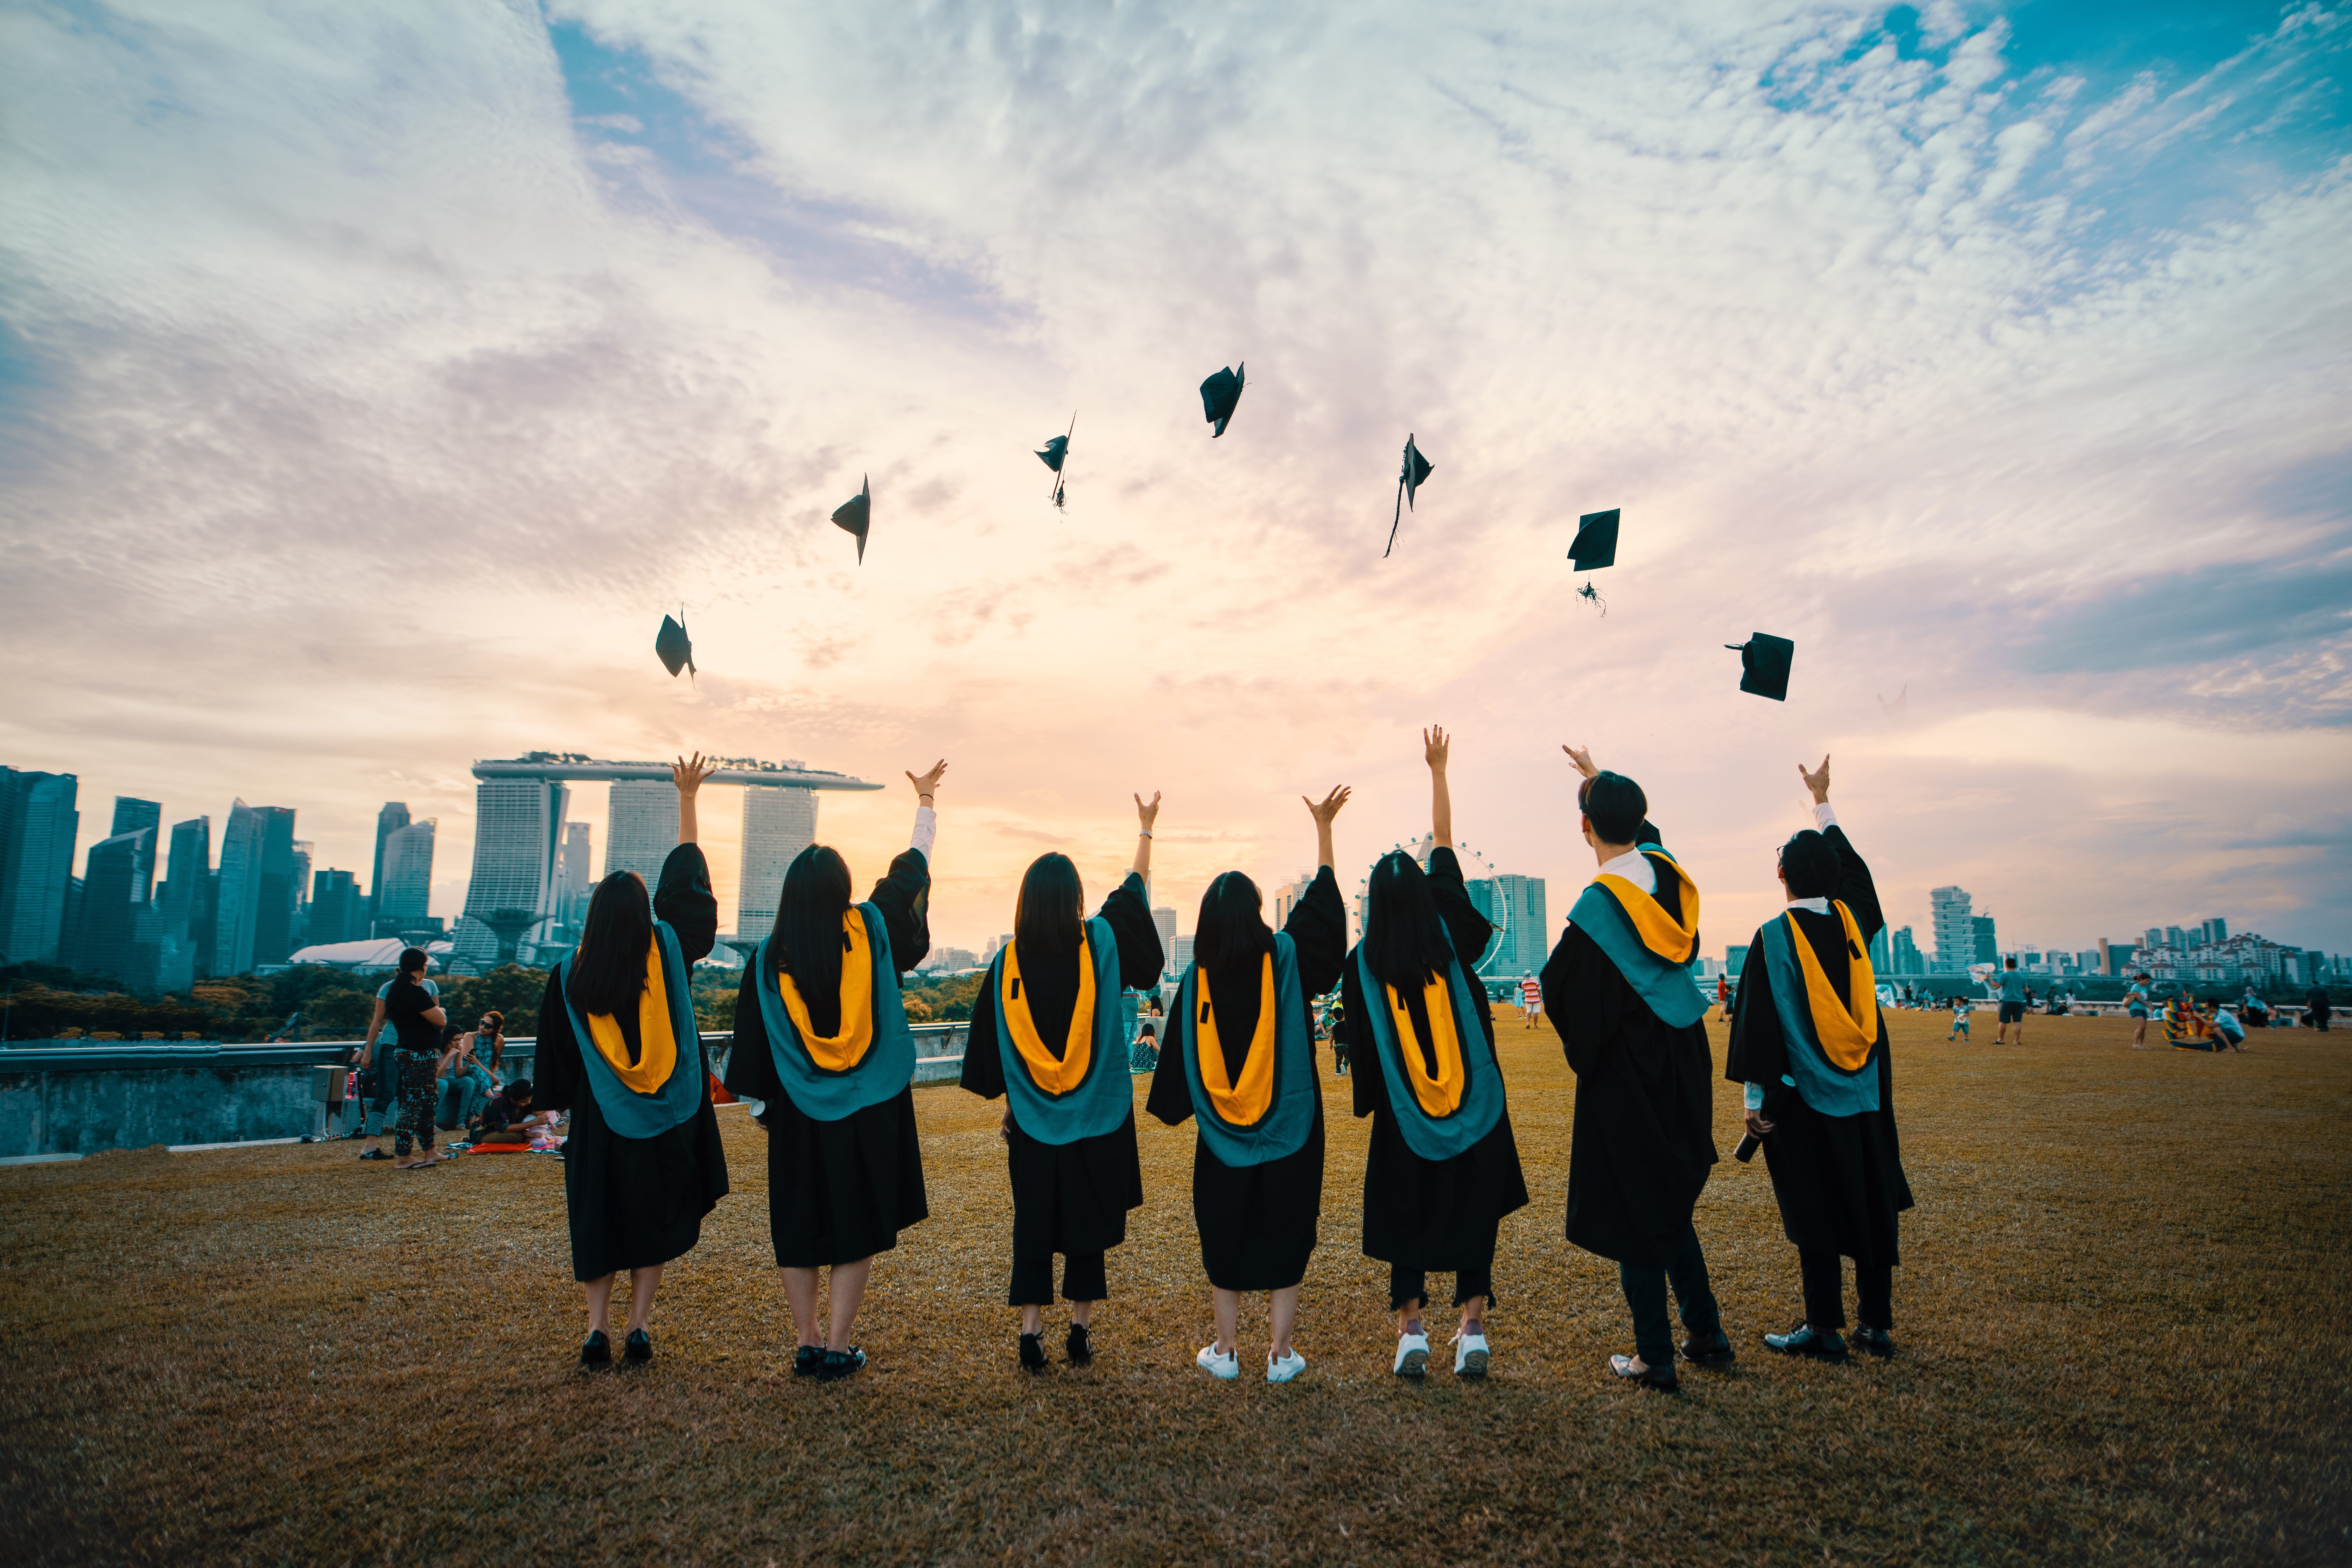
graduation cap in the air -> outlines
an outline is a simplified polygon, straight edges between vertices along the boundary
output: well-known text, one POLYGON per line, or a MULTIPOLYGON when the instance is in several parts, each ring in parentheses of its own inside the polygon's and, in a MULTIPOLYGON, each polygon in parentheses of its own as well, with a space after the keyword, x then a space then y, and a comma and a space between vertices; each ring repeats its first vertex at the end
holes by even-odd
POLYGON ((1621 515, 1620 509, 1582 515, 1569 554, 1577 571, 1591 571, 1613 566, 1621 515))
POLYGON ((1044 448, 1035 454, 1057 475, 1050 498, 1058 508, 1065 503, 1065 467, 1075 426, 1075 413, 1068 434, 1050 438, 1044 448))
POLYGON ((1425 481, 1433 467, 1419 451, 1410 433, 1403 449, 1396 509, 1388 545, 1382 555, 1386 559, 1391 551, 1402 510, 1411 503, 1420 484, 1425 481))
POLYGON ((666 614, 656 637, 656 652, 673 679, 682 668, 691 673, 695 672, 690 638, 681 619, 672 617, 666 614))
POLYGON ((851 533, 856 538, 858 561, 862 563, 863 552, 870 526, 870 475, 863 480, 860 493, 833 511, 832 520, 835 525, 851 533))
POLYGON ((1748 644, 1724 646, 1742 654, 1743 677, 1738 689, 1785 702, 1791 668, 1794 645, 1791 640, 1758 632, 1752 635, 1748 644))
POLYGON ((1234 412, 1245 383, 1245 365, 1223 369, 1205 379, 1200 388, 1204 408, 1204 418, 1214 425, 1213 438, 1222 436, 1234 412))

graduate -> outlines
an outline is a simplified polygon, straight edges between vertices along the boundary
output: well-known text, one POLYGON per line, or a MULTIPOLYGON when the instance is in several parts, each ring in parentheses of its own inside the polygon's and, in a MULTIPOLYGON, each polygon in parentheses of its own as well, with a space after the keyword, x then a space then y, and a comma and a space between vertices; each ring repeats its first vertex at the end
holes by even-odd
POLYGON ((1428 1271, 1454 1272, 1461 1317, 1454 1342, 1456 1375, 1483 1376, 1492 1353, 1483 1326, 1493 1298, 1492 1266, 1499 1220, 1528 1201, 1494 1049, 1494 1028, 1485 991, 1466 979, 1492 937, 1493 927, 1470 901, 1452 844, 1447 736, 1434 728, 1423 734, 1433 789, 1433 844, 1426 874, 1409 852, 1394 850, 1376 863, 1367 881, 1364 935, 1342 968, 1342 997, 1356 1117, 1372 1117, 1363 1193, 1363 1253, 1391 1265, 1391 1305, 1398 1325, 1393 1373, 1412 1379, 1424 1375, 1430 1349, 1423 1321, 1428 1271))
POLYGON ((1142 1192, 1122 990, 1158 985, 1165 959, 1145 889, 1160 795, 1148 805, 1136 796, 1139 827, 1132 868, 1091 920, 1085 918, 1083 886, 1074 863, 1059 852, 1042 856, 1026 870, 1018 896, 1013 940, 995 955, 973 1003, 961 1087, 986 1099, 1006 1098, 1000 1132, 1007 1147, 1013 1209, 1008 1305, 1021 1309, 1018 1363, 1034 1373, 1045 1369, 1042 1309, 1053 1300, 1053 1258, 1065 1257, 1062 1294, 1072 1311, 1064 1350, 1071 1366, 1090 1363, 1092 1309, 1108 1295, 1105 1254, 1125 1240, 1128 1211, 1142 1205, 1142 1192))
POLYGON ((551 971, 539 1010, 536 1103, 541 1110, 572 1112, 564 1155, 564 1184, 574 1275, 586 1287, 590 1331, 580 1353, 583 1366, 610 1365, 610 1300, 616 1270, 633 1274, 625 1355, 631 1364, 652 1360, 649 1318, 663 1267, 697 1246, 702 1219, 730 1188, 690 991, 690 970, 714 945, 719 910, 698 840, 697 792, 718 765, 697 755, 674 763, 681 840, 667 858, 650 901, 641 878, 626 869, 605 876, 592 897, 579 945, 551 971))
POLYGON ((1854 1259, 1859 1309, 1853 1344, 1872 1354, 1892 1356, 1891 1271, 1899 1263, 1897 1215, 1914 1205, 1900 1158, 1887 1032, 1878 1011, 1867 943, 1885 925, 1869 870, 1841 830, 1829 803, 1829 758, 1817 772, 1798 768, 1813 800, 1817 830, 1798 833, 1781 847, 1779 870, 1789 909, 1755 933, 1736 1005, 1725 1076, 1746 1086, 1746 1130, 1761 1140, 1787 1237, 1799 1250, 1806 1319, 1788 1334, 1764 1334, 1766 1347, 1780 1353, 1843 1361, 1847 1355, 1840 1258, 1854 1259))
POLYGON ((868 1358, 849 1337, 877 1254, 896 1247, 898 1234, 929 1216, 911 1087, 916 1048, 904 1013, 900 978, 926 957, 936 792, 948 764, 942 760, 922 776, 906 773, 918 797, 909 848, 895 858, 865 903, 851 904, 851 872, 836 849, 814 844, 795 857, 785 875, 773 927, 744 968, 725 1088, 748 1103, 768 1136, 769 1206, 775 1260, 797 1333, 793 1373, 834 1382, 863 1369, 868 1358), (818 1333, 819 1275, 831 1268, 826 1330, 818 1333))
POLYGON ((1580 893, 1542 975, 1548 1007, 1577 1081, 1566 1211, 1566 1239, 1617 1264, 1634 1327, 1634 1354, 1611 1357, 1613 1374, 1665 1392, 1679 1386, 1665 1302, 1670 1279, 1686 1333, 1681 1354, 1698 1365, 1722 1365, 1733 1360, 1692 1215, 1717 1154, 1712 1136, 1712 1056, 1703 1022, 1708 1003, 1685 967, 1699 951, 1699 891, 1646 819, 1647 798, 1634 780, 1594 767, 1588 752, 1563 747, 1584 777, 1579 795, 1581 833, 1597 858, 1598 874, 1580 893))
POLYGON ((1326 1131, 1308 998, 1327 994, 1339 980, 1347 947, 1347 912, 1334 876, 1332 822, 1350 794, 1343 785, 1307 807, 1316 823, 1319 870, 1277 934, 1264 923, 1261 890, 1239 870, 1218 876, 1202 898, 1193 949, 1147 1100, 1147 1110, 1169 1126, 1195 1120, 1192 1207, 1213 1297, 1215 1340, 1198 1352, 1196 1363, 1221 1381, 1238 1378, 1237 1326, 1242 1293, 1271 1292, 1267 1382, 1292 1382, 1307 1364, 1292 1344, 1301 1282, 1318 1237, 1326 1131))

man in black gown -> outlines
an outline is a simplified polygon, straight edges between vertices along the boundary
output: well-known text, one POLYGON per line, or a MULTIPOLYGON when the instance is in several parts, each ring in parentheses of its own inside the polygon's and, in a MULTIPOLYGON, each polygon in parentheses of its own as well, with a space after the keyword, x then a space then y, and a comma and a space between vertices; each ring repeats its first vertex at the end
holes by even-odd
MULTIPOLYGON (((1884 1017, 1856 1038, 1864 1053, 1858 1062, 1840 1062, 1820 1042, 1841 1020, 1817 1016, 1808 994, 1796 994, 1766 952, 1777 919, 1752 938, 1735 1009, 1726 1077, 1746 1086, 1747 1130, 1760 1137, 1788 1239, 1798 1247, 1805 1308, 1805 1321, 1788 1333, 1763 1336, 1774 1352, 1835 1361, 1846 1358, 1841 1257, 1854 1259, 1860 1319, 1853 1343, 1879 1357, 1892 1356, 1891 1281, 1899 1258, 1897 1215, 1914 1205, 1901 1162, 1892 1097, 1891 1062, 1884 1017)), ((1782 847, 1780 871, 1790 907, 1785 921, 1802 941, 1831 995, 1864 1006, 1869 940, 1885 925, 1869 870, 1842 831, 1829 805, 1829 758, 1817 772, 1799 768, 1815 804, 1816 831, 1797 834, 1782 847)))

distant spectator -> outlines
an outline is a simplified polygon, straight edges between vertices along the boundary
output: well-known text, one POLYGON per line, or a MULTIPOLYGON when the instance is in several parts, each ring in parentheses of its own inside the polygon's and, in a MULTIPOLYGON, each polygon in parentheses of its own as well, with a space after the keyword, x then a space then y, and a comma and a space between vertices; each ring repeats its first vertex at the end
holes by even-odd
POLYGON ((1971 1010, 1969 999, 1964 994, 1952 998, 1952 1019, 1947 1041, 1969 1038, 1970 1029, 1969 1016, 1971 1010))
POLYGON ((2147 986, 2152 978, 2147 972, 2133 976, 2133 983, 2125 994, 2127 1016, 2136 1021, 2131 1049, 2146 1049, 2146 1037, 2150 1016, 2151 994, 2147 986))
POLYGON ((1141 1025, 1130 1049, 1129 1071, 1139 1073, 1155 1070, 1159 1060, 1156 1029, 1152 1022, 1145 1021, 1141 1025))
POLYGON ((552 1112, 539 1112, 532 1110, 533 1087, 526 1079, 508 1085, 488 1102, 468 1131, 476 1142, 494 1144, 529 1144, 540 1132, 551 1131, 552 1112))
POLYGON ((503 1017, 494 1011, 485 1014, 475 1029, 463 1034, 462 1047, 442 1076, 436 1123, 443 1129, 463 1129, 471 1123, 496 1089, 494 1067, 503 1047, 499 1033, 503 1017))
MULTIPOLYGON (((360 1068, 361 1128, 365 1137, 360 1160, 386 1160, 390 1158, 380 1147, 380 1134, 386 1120, 394 1118, 399 1094, 399 1081, 394 1060, 396 1032, 386 1013, 395 983, 389 980, 378 989, 371 1020, 360 1048, 352 1054, 353 1063, 360 1068)), ((437 984, 427 976, 417 982, 425 992, 437 1000, 437 984)), ((402 956, 404 965, 409 953, 420 951, 409 948, 402 956)))
POLYGON ((2003 968, 1991 984, 1996 985, 1999 1001, 1996 1043, 2007 1043, 2007 1034, 2011 1024, 2017 1027, 2017 1044, 2022 1044, 2022 1021, 2031 994, 2022 973, 2019 971, 2017 959, 2013 956, 2005 960, 2003 968))
POLYGON ((2307 994, 2305 1000, 2310 1026, 2322 1032, 2326 1032, 2330 1026, 2331 1004, 2329 994, 2325 986, 2315 984, 2307 994))
POLYGON ((2260 995, 2252 984, 2248 983, 2238 1010, 2245 1026, 2251 1030, 2271 1027, 2271 1013, 2264 999, 2260 995))
POLYGON ((2235 1051, 2242 1052, 2245 1047, 2245 1029, 2231 1009, 2226 1006, 2218 1006, 2212 1019, 2212 1035, 2217 1041, 2235 1051))
MULTIPOLYGON (((423 974, 429 961, 425 951, 412 947, 402 952, 397 973, 381 999, 381 1016, 390 1021, 396 1035, 391 1060, 400 1104, 395 1129, 395 1169, 430 1168, 438 1163, 434 1152, 435 1089, 446 1015, 423 974)), ((369 1065, 380 1047, 373 1038, 362 1053, 362 1067, 369 1065)))

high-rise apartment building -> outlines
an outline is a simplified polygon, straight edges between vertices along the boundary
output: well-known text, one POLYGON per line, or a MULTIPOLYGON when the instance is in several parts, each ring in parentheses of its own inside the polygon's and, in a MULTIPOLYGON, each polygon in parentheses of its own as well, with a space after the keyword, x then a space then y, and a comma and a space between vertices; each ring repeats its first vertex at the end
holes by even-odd
POLYGON ((2192 945, 2186 931, 2180 926, 2168 926, 2163 928, 2164 945, 2184 952, 2192 945))
POLYGON ((1890 932, 1883 925, 1870 939, 1868 944, 1868 956, 1874 973, 1891 973, 1891 957, 1890 932))
POLYGON ((0 956, 10 962, 58 963, 64 942, 66 906, 79 828, 78 777, 0 767, 0 956))
POLYGON ((1545 879, 1500 872, 1493 879, 1470 879, 1465 886, 1470 900, 1499 931, 1476 967, 1479 974, 1514 979, 1540 972, 1549 957, 1545 879))
POLYGON ((156 859, 162 838, 160 803, 119 795, 114 800, 110 837, 118 837, 147 828, 150 832, 143 862, 135 868, 132 892, 133 902, 145 903, 152 900, 156 859))
POLYGON ((610 785, 604 875, 625 869, 635 872, 650 889, 657 885, 662 864, 678 841, 677 797, 674 784, 667 781, 625 779, 614 781, 610 785))
POLYGON ((1892 972, 1898 974, 1914 975, 1927 973, 1927 969, 1916 942, 1913 928, 1907 926, 1895 930, 1889 942, 1892 972))
POLYGON ((2206 944, 2219 944, 2227 941, 2229 935, 2227 921, 2217 917, 2208 919, 2200 922, 2201 939, 2206 944))
POLYGON ((1947 973, 1964 973, 1970 963, 1975 962, 1976 936, 1971 912, 1971 896, 1958 886, 1947 886, 1930 890, 1930 924, 1934 943, 1934 971, 1947 973))
POLYGON ((1735 944, 1727 946, 1725 964, 1727 973, 1736 979, 1741 975, 1749 948, 1748 944, 1735 944))
MULTIPOLYGON (((740 874, 739 878, 736 936, 745 941, 765 938, 772 931, 785 872, 797 856, 815 841, 818 800, 814 789, 751 784, 743 790, 740 874)), ((671 832, 675 835, 674 790, 671 832)))
POLYGON ((1989 911, 1983 915, 1971 915, 1970 921, 1973 938, 1973 962, 1998 964, 2000 961, 1994 919, 1989 911))
POLYGON ((399 936, 426 929, 436 821, 429 818, 397 828, 383 838, 378 884, 373 898, 373 935, 399 936))
MULTIPOLYGON (((560 781, 523 777, 500 777, 478 780, 476 832, 472 867, 461 921, 470 920, 493 935, 489 955, 509 956, 516 941, 542 928, 557 915, 558 862, 570 798, 569 785, 560 781)), ((463 957, 478 957, 469 942, 463 957)))

